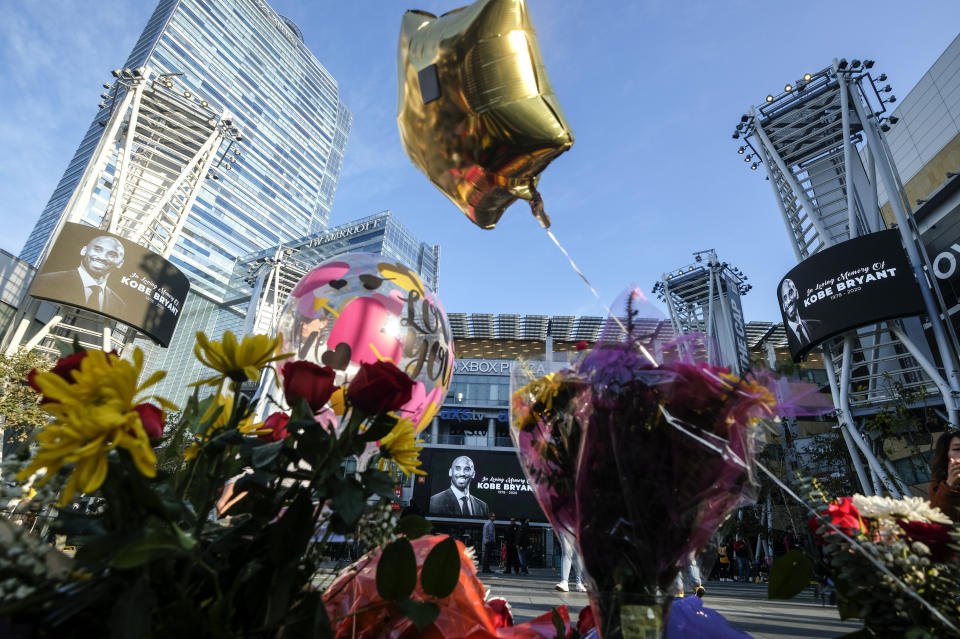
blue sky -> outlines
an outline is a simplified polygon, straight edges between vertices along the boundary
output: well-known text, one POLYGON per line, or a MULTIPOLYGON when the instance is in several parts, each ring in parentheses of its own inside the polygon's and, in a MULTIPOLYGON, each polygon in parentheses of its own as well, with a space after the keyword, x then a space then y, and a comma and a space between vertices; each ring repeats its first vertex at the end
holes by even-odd
MULTIPOLYGON (((607 302, 633 282, 648 290, 661 273, 690 262, 692 252, 715 247, 722 259, 741 267, 755 287, 743 300, 747 320, 777 320, 776 282, 795 262, 769 183, 743 162, 730 135, 741 113, 804 73, 825 68, 834 57, 875 59, 899 97, 904 97, 958 33, 960 2, 717 2, 658 1, 587 3, 527 0, 549 75, 575 136, 575 145, 544 172, 540 185, 555 232, 607 302)), ((301 2, 273 0, 273 7, 299 24, 309 47, 339 82, 341 95, 355 117, 331 221, 334 225, 389 208, 424 241, 441 245, 440 296, 449 312, 600 315, 603 309, 529 213, 526 203, 515 203, 492 232, 475 227, 407 161, 396 128, 396 50, 401 14, 410 7, 441 13, 461 5, 434 1, 301 2)), ((0 0, 0 114, 0 207, 4 226, 0 247, 17 254, 91 120, 109 70, 123 63, 154 7, 153 1, 0 0)))

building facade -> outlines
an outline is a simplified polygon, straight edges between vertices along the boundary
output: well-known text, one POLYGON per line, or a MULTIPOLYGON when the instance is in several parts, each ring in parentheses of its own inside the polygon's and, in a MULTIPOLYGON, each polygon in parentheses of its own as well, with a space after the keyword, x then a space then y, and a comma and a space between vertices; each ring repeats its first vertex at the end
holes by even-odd
POLYGON ((28 263, 0 249, 0 337, 7 332, 15 318, 17 310, 22 303, 36 270, 28 263))
MULTIPOLYGON (((147 68, 158 74, 168 74, 185 93, 201 96, 220 111, 229 112, 243 139, 215 179, 206 179, 169 258, 190 277, 193 289, 218 302, 229 297, 229 280, 237 257, 326 229, 353 117, 340 100, 338 84, 306 46, 298 28, 260 0, 229 0, 214 3, 201 0, 161 0, 124 65, 126 69, 147 68)), ((19 256, 34 266, 51 240, 61 216, 95 150, 110 110, 107 104, 97 114, 19 256)), ((110 195, 110 183, 100 183, 77 220, 99 226, 110 195)))

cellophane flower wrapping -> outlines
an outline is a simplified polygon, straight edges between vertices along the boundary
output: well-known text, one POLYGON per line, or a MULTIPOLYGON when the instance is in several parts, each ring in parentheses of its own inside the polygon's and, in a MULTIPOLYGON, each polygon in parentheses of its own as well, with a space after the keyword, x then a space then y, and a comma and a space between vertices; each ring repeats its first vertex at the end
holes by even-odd
POLYGON ((639 291, 628 293, 619 322, 611 318, 596 345, 567 368, 518 388, 513 400, 512 431, 522 465, 538 500, 559 535, 575 538, 587 573, 587 582, 602 637, 660 636, 669 610, 670 587, 690 553, 701 550, 724 518, 736 507, 752 500, 756 488, 751 476, 757 420, 774 416, 775 399, 765 384, 735 376, 725 369, 680 358, 657 364, 640 344, 644 324, 637 321, 635 305, 639 291))
POLYGON ((577 525, 575 495, 576 465, 579 460, 581 437, 581 426, 575 413, 573 400, 586 389, 576 373, 568 368, 563 368, 538 379, 531 379, 532 375, 520 365, 513 372, 511 383, 515 390, 512 396, 511 419, 513 427, 509 431, 533 493, 557 535, 561 537, 568 548, 575 548, 577 525))
MULTIPOLYGON (((384 601, 377 592, 376 575, 381 550, 377 548, 343 570, 323 594, 323 601, 336 639, 554 639, 557 635, 552 619, 552 612, 522 624, 504 626, 502 604, 485 601, 485 587, 477 578, 473 558, 466 554, 464 545, 457 540, 461 569, 458 582, 450 595, 435 601, 440 610, 437 620, 419 631, 412 621, 400 612, 395 603, 384 601)), ((435 545, 446 539, 446 535, 429 535, 411 541, 419 570, 435 545)), ((568 610, 563 605, 557 611, 568 633, 571 627, 568 610)), ((418 583, 412 598, 422 601, 431 601, 418 583)))

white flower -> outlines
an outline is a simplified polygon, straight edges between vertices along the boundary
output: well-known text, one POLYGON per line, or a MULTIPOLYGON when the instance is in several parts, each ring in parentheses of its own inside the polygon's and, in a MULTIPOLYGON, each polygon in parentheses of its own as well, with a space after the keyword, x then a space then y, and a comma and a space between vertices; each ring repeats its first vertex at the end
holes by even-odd
POLYGON ((871 519, 904 519, 926 523, 933 523, 952 524, 951 520, 937 508, 930 505, 925 499, 918 497, 905 497, 901 499, 879 496, 866 496, 857 494, 852 497, 853 504, 863 517, 871 519))

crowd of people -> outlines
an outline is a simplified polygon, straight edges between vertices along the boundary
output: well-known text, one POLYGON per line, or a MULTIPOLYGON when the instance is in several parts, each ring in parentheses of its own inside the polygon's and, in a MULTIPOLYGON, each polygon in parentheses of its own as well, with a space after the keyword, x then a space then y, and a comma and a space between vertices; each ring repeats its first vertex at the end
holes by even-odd
POLYGON ((482 551, 481 574, 493 574, 492 566, 502 568, 501 574, 529 574, 532 547, 532 539, 528 517, 523 519, 519 526, 515 517, 510 517, 508 526, 503 530, 501 543, 497 533, 495 521, 497 516, 491 511, 482 529, 482 551))

